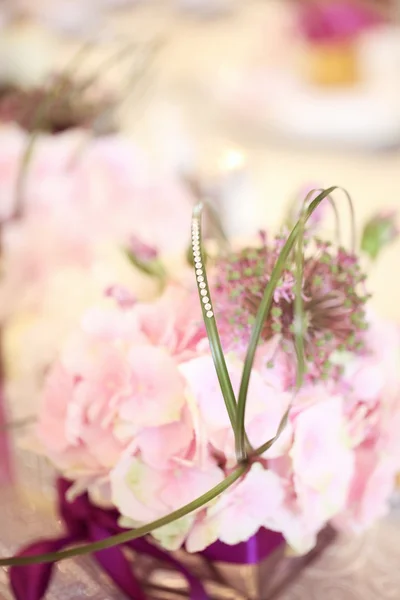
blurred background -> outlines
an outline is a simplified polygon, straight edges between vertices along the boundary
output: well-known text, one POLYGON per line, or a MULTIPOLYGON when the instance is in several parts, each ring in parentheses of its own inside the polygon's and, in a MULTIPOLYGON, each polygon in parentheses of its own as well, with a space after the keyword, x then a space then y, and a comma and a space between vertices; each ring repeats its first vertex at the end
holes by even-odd
MULTIPOLYGON (((0 0, 0 120, 4 124, 29 118, 25 111, 39 101, 40 91, 54 74, 67 72, 71 80, 87 76, 93 79, 96 98, 112 98, 118 129, 147 151, 159 172, 173 171, 183 177, 196 176, 197 180, 218 183, 224 220, 231 235, 246 235, 262 227, 277 228, 291 198, 311 187, 342 186, 351 194, 359 223, 378 210, 399 208, 400 200, 400 2, 394 0, 0 0)), ((399 245, 395 244, 383 254, 379 269, 370 268, 376 306, 387 316, 400 318, 400 282, 397 272, 399 245)), ((65 114, 57 126, 61 131, 72 126, 65 114)), ((343 222, 349 219, 343 202, 343 222)), ((103 121, 95 126, 108 126, 103 121)))

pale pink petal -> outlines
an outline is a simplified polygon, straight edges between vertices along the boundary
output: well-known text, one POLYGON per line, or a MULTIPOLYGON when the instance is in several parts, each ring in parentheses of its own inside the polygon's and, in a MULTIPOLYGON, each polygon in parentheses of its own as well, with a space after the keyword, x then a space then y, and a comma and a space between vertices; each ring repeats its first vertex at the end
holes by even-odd
POLYGON ((284 498, 284 491, 282 483, 277 475, 267 470, 257 463, 252 465, 250 470, 239 483, 229 489, 222 495, 207 510, 207 514, 200 518, 188 538, 187 547, 190 552, 202 550, 207 545, 218 539, 227 544, 232 545, 245 541, 252 537, 279 508, 284 498))
POLYGON ((120 405, 119 416, 121 420, 127 420, 136 424, 137 429, 161 425, 179 420, 182 408, 185 402, 183 381, 173 359, 164 350, 150 346, 138 346, 131 350, 129 357, 130 377, 130 391, 122 400, 120 405))

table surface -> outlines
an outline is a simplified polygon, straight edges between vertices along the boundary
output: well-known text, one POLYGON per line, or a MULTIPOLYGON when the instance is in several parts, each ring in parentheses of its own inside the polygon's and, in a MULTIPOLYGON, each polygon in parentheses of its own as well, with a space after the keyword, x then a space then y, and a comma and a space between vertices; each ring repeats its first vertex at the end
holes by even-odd
MULTIPOLYGON (((384 600, 398 600, 400 587, 400 508, 394 508, 393 512, 365 535, 352 538, 342 535, 308 568, 300 576, 277 600, 384 600)), ((1 493, 2 513, 0 544, 0 555, 12 554, 28 540, 33 540, 39 537, 53 537, 60 529, 60 524, 56 522, 50 510, 48 498, 33 494, 29 496, 3 489, 1 493)), ((54 578, 45 600, 76 600, 81 597, 90 600, 122 600, 123 598, 98 569, 89 557, 63 561, 56 565, 54 578)), ((0 600, 14 600, 8 585, 6 569, 0 569, 0 600)), ((49 482, 40 479, 44 477, 37 468, 37 459, 32 456, 32 461, 27 465, 36 476, 36 486, 40 480, 44 493, 49 482)), ((239 595, 219 589, 214 600, 246 600, 239 595)), ((171 594, 171 600, 176 600, 177 595, 171 594)), ((164 593, 161 600, 168 600, 164 593)))

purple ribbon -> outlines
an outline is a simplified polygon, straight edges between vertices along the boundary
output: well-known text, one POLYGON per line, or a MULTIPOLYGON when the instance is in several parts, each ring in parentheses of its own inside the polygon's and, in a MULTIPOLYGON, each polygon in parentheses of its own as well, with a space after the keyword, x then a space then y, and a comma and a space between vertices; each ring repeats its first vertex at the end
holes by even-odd
MULTIPOLYGON (((9 433, 7 429, 7 423, 5 405, 4 383, 3 366, 3 360, 0 348, 0 485, 11 483, 13 474, 12 469, 11 454, 9 433)), ((1 329, 0 331, 0 342, 1 340, 1 329)))
MULTIPOLYGON (((71 502, 67 502, 66 495, 71 483, 61 478, 57 483, 59 499, 59 511, 66 529, 66 534, 58 538, 40 540, 23 549, 17 556, 27 556, 58 551, 66 547, 84 542, 96 542, 123 531, 118 525, 118 512, 101 509, 91 504, 86 493, 71 502)), ((280 534, 266 530, 261 530, 246 543, 230 546, 218 542, 209 547, 202 555, 207 560, 215 560, 232 563, 249 564, 256 564, 265 558, 283 543, 283 539, 280 534)), ((132 600, 149 600, 134 573, 134 562, 127 559, 120 545, 94 553, 94 557, 101 567, 124 594, 132 600)), ((10 582, 16 600, 39 600, 43 598, 50 583, 54 563, 11 567, 9 572, 10 582)), ((189 584, 189 600, 210 600, 198 578, 176 559, 167 552, 158 548, 142 538, 128 542, 123 545, 139 553, 149 555, 170 565, 183 575, 189 584)))

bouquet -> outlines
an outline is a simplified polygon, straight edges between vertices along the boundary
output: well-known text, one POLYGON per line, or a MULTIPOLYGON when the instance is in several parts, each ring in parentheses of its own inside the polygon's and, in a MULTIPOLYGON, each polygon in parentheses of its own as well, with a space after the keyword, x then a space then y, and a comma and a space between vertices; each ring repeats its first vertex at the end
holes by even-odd
POLYGON ((328 524, 360 533, 385 513, 399 467, 398 427, 400 423, 399 330, 372 314, 360 252, 375 260, 382 247, 397 235, 391 214, 378 215, 365 226, 360 250, 320 239, 309 224, 323 200, 330 199, 335 187, 308 197, 292 229, 275 236, 263 232, 248 246, 216 253, 203 241, 200 204, 195 207, 192 223, 192 255, 193 283, 167 280, 161 295, 151 301, 125 300, 126 296, 105 293, 103 299, 84 313, 80 325, 61 347, 44 385, 35 438, 35 450, 49 458, 63 478, 59 483, 60 507, 69 533, 61 539, 38 542, 24 549, 19 556, 0 559, 0 565, 11 565, 11 584, 16 597, 23 600, 34 585, 37 599, 44 594, 51 572, 46 563, 93 551, 99 563, 130 598, 145 597, 118 544, 126 544, 138 552, 164 559, 187 576, 193 598, 206 598, 186 568, 169 552, 184 548, 188 554, 202 552, 213 557, 220 546, 237 556, 250 544, 269 549, 263 557, 285 540, 296 553, 306 553, 316 545, 318 535, 328 524))

